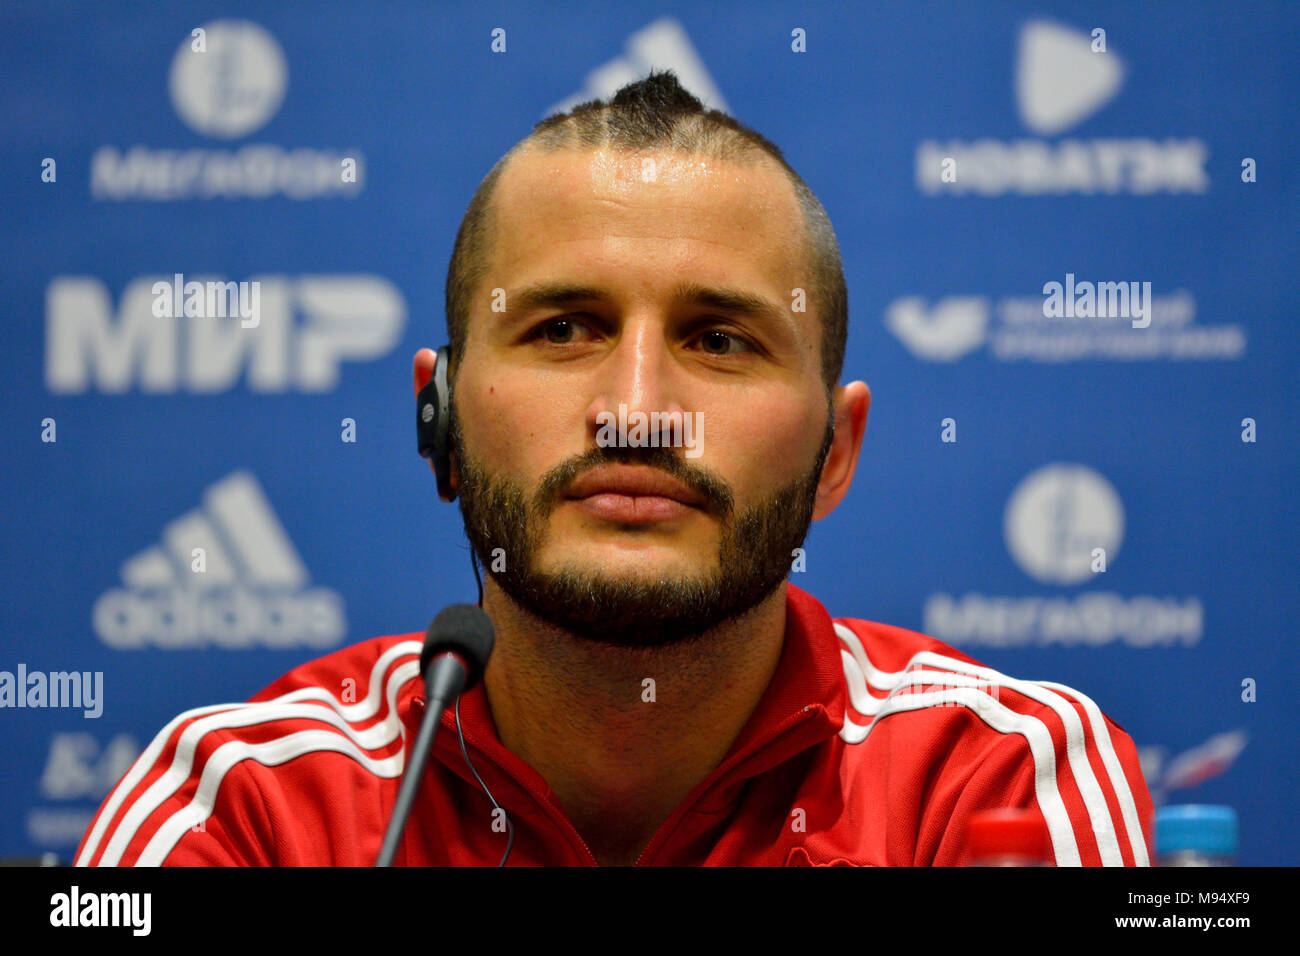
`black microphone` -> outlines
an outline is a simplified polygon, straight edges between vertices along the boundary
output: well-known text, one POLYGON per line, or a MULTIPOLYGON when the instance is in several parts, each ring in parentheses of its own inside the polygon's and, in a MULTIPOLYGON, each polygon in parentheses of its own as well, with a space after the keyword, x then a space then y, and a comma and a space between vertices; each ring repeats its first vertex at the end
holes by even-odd
POLYGON ((494 642, 494 629, 489 617, 481 608, 466 604, 456 604, 443 609, 430 624, 420 659, 420 666, 426 689, 427 705, 415 746, 410 752, 397 798, 376 865, 380 867, 390 867, 410 812, 443 712, 450 702, 481 679, 494 642))

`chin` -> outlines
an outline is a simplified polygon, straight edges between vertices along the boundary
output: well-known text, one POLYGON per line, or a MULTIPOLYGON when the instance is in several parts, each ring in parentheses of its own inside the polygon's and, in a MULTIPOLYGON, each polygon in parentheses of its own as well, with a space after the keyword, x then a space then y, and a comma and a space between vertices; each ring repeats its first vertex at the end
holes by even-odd
POLYGON ((536 566, 537 570, 548 575, 567 571, 579 574, 626 580, 648 581, 692 577, 702 578, 716 572, 716 550, 708 560, 692 560, 679 548, 639 541, 591 544, 580 548, 567 549, 567 553, 543 556, 536 566))

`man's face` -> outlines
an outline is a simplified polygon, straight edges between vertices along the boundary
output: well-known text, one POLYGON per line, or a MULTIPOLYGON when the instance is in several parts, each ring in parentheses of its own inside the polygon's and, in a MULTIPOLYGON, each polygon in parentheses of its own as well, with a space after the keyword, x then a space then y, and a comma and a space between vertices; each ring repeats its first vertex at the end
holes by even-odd
POLYGON ((810 292, 813 284, 802 248, 802 219, 791 187, 775 163, 747 167, 665 151, 525 151, 510 163, 498 183, 487 279, 476 292, 461 364, 455 375, 453 433, 461 502, 470 540, 496 582, 523 607, 581 637, 626 646, 653 645, 691 637, 754 606, 781 584, 812 519, 820 469, 831 434, 830 409, 820 370, 821 323, 815 312, 794 310, 798 289, 810 292), (635 425, 638 414, 677 413, 696 427, 661 436, 692 447, 648 447, 652 432, 620 431, 620 420, 635 425), (701 295, 700 290, 748 296, 750 304, 701 295))

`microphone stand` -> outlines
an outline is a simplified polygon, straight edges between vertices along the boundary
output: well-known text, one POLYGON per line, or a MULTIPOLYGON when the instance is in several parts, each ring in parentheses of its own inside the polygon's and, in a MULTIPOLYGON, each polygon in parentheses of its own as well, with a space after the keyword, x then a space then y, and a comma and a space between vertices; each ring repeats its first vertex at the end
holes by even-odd
POLYGON ((445 651, 432 657, 424 675, 427 697, 427 706, 413 751, 405 769, 401 786, 375 867, 390 867, 414 801, 440 722, 441 715, 449 704, 461 691, 465 683, 468 669, 459 655, 451 651, 445 651))

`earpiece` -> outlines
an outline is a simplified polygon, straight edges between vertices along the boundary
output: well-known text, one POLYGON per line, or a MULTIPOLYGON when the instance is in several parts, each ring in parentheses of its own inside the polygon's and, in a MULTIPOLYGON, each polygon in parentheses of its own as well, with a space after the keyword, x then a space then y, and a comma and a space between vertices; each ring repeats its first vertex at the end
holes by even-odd
POLYGON ((439 494, 445 501, 453 501, 457 495, 451 486, 450 445, 450 389, 448 380, 449 346, 438 348, 434 373, 430 381, 417 395, 417 428, 418 448, 420 455, 433 461, 439 494))

